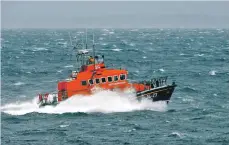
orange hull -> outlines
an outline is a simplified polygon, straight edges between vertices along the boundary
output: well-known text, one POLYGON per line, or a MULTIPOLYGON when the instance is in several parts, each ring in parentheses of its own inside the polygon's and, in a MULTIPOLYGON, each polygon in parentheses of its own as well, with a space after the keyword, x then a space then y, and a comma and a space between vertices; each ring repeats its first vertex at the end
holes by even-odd
POLYGON ((81 67, 81 71, 78 73, 76 78, 72 77, 70 81, 66 81, 60 82, 58 84, 58 101, 61 101, 74 95, 88 95, 92 94, 92 92, 93 88, 98 87, 107 90, 112 90, 117 89, 122 90, 127 89, 132 87, 135 88, 136 92, 145 90, 145 89, 149 87, 142 84, 131 84, 127 81, 127 77, 128 73, 126 70, 110 69, 106 69, 104 63, 100 63, 100 64, 84 66, 81 67))

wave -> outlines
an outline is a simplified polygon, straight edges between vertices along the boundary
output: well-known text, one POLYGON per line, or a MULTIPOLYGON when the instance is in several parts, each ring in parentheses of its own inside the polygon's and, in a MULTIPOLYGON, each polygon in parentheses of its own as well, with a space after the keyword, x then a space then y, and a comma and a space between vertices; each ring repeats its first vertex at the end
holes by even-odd
POLYGON ((117 52, 122 50, 123 49, 115 48, 117 49, 112 49, 112 51, 117 51, 117 52))
POLYGON ((67 45, 67 42, 59 42, 56 44, 61 45, 67 45))
POLYGON ((13 84, 16 86, 24 85, 26 83, 21 82, 17 82, 13 84))
POLYGON ((160 69, 158 70, 162 72, 166 71, 162 68, 160 69))
POLYGON ((183 138, 184 136, 184 134, 176 131, 172 132, 170 135, 169 133, 169 137, 176 137, 183 138))
POLYGON ((181 91, 186 92, 197 92, 199 91, 194 88, 190 86, 186 86, 182 88, 181 91))
POLYGON ((114 34, 116 32, 110 31, 109 34, 114 34))
POLYGON ((181 56, 186 55, 183 53, 178 54, 181 56))
POLYGON ((194 54, 194 56, 204 56, 204 54, 194 54))
POLYGON ((145 59, 148 57, 144 56, 142 57, 145 59))
POLYGON ((40 113, 53 114, 74 113, 81 112, 88 113, 99 112, 103 113, 122 112, 128 112, 140 110, 166 111, 166 107, 167 107, 166 103, 162 102, 153 102, 150 100, 146 99, 142 99, 142 101, 138 101, 136 98, 134 93, 128 92, 123 93, 125 92, 103 91, 99 91, 94 94, 94 95, 86 97, 80 96, 75 96, 70 98, 65 101, 62 102, 56 106, 47 106, 39 108, 37 104, 37 97, 32 100, 25 102, 19 102, 8 104, 3 105, 1 108, 1 112, 3 112, 12 115, 23 115, 34 112, 40 113))
POLYGON ((63 66, 66 68, 70 68, 75 66, 72 65, 63 66))
POLYGON ((31 50, 33 51, 47 51, 49 49, 41 47, 40 47, 36 47, 31 50))
POLYGON ((106 43, 101 43, 101 45, 105 46, 109 44, 106 43))
MULTIPOLYGON (((56 72, 61 73, 62 73, 63 70, 59 70, 56 72)), ((66 67, 66 66, 65 65, 65 67, 66 67)))
POLYGON ((213 70, 209 72, 209 75, 216 75, 216 71, 214 70, 213 70))
POLYGON ((137 44, 133 43, 128 44, 133 47, 133 46, 137 46, 135 45, 137 44))
POLYGON ((69 126, 69 124, 64 124, 59 126, 61 127, 59 128, 64 128, 69 126))

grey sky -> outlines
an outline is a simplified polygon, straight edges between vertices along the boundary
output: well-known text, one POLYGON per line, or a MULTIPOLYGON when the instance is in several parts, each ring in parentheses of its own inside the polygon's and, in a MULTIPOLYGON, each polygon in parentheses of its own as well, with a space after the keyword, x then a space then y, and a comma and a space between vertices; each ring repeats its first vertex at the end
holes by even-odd
POLYGON ((162 28, 160 27, 178 28, 182 27, 187 28, 229 28, 229 1, 223 2, 157 2, 93 2, 79 2, 81 1, 63 2, 59 1, 49 2, 40 1, 34 2, 5 2, 1 2, 1 13, 2 27, 5 28, 80 28, 84 27, 91 28, 103 28, 107 27, 120 28, 137 28, 151 27, 162 28))

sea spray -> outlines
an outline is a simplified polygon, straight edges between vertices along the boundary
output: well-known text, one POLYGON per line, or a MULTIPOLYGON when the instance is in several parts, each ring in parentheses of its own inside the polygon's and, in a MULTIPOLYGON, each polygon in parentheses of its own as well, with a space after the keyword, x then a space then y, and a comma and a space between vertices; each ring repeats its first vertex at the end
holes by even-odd
POLYGON ((104 91, 100 91, 90 96, 75 96, 68 99, 60 103, 56 106, 51 106, 39 107, 37 104, 37 97, 32 100, 25 102, 19 102, 8 104, 6 104, 1 107, 1 111, 8 114, 15 115, 22 115, 34 112, 40 113, 53 114, 73 113, 78 112, 90 113, 97 112, 105 113, 120 112, 129 112, 139 110, 165 111, 167 106, 165 102, 152 102, 151 100, 147 99, 142 99, 140 103, 135 97, 134 93, 128 92, 124 92, 104 91))

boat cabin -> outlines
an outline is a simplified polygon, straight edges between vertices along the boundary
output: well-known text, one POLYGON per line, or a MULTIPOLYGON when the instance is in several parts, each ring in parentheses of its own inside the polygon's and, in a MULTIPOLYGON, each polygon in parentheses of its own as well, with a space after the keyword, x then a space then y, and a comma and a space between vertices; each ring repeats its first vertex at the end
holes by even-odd
POLYGON ((98 56, 94 56, 94 57, 88 55, 88 51, 86 50, 80 50, 77 55, 77 61, 76 68, 77 70, 72 72, 71 78, 65 81, 63 81, 58 83, 58 100, 61 100, 77 94, 86 95, 88 95, 92 93, 93 88, 98 87, 98 88, 114 90, 112 89, 124 89, 128 87, 130 87, 130 85, 127 80, 127 77, 128 73, 126 70, 118 69, 107 69, 105 66, 104 60, 104 56, 103 55, 101 61, 98 56))

